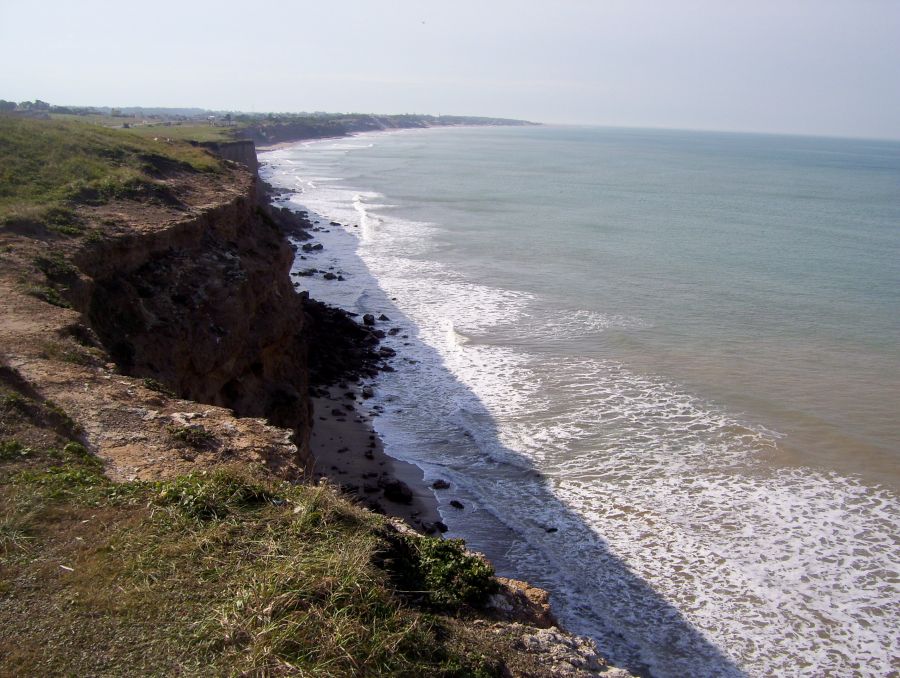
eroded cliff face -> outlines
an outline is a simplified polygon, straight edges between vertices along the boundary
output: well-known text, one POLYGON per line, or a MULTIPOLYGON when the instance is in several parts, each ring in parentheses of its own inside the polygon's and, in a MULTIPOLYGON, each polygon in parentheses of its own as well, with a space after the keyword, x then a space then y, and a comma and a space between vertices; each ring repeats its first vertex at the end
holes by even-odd
POLYGON ((86 446, 103 460, 106 473, 115 480, 164 478, 222 464, 261 464, 280 477, 296 481, 306 474, 310 463, 308 442, 311 423, 303 301, 293 290, 288 274, 293 254, 277 222, 285 219, 259 202, 259 184, 254 172, 230 163, 216 172, 198 172, 176 167, 160 178, 167 199, 118 199, 75 207, 80 235, 61 234, 39 226, 20 232, 8 228, 0 233, 0 297, 0 365, 11 380, 27 384, 34 398, 54 403, 71 421, 86 446))
POLYGON ((182 398, 227 408, 244 417, 266 417, 272 424, 291 429, 302 456, 307 457, 310 418, 302 299, 293 291, 288 275, 293 254, 276 223, 266 214, 258 200, 256 178, 246 175, 244 193, 195 216, 154 232, 106 241, 80 255, 78 265, 92 280, 85 310, 92 327, 124 374, 157 379, 182 398))

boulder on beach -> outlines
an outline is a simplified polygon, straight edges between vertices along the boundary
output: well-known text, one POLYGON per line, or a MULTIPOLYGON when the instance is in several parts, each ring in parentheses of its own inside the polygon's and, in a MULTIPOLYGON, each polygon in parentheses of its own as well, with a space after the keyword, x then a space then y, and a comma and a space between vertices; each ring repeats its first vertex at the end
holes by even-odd
POLYGON ((386 315, 382 313, 379 317, 378 319, 381 321, 389 321, 390 319, 386 315))
POLYGON ((383 489, 385 499, 396 503, 405 504, 411 504, 413 500, 413 495, 412 491, 407 484, 400 480, 396 479, 383 480, 379 483, 383 489))
POLYGON ((337 277, 334 273, 328 272, 326 272, 323 277, 326 280, 335 280, 337 277))
POLYGON ((443 479, 437 479, 432 483, 431 487, 438 490, 443 489, 447 489, 450 487, 450 483, 443 479))
POLYGON ((363 321, 364 325, 369 326, 374 326, 375 322, 374 314, 364 314, 363 321))
POLYGON ((450 503, 451 506, 457 509, 464 509, 464 506, 460 501, 456 500, 451 500, 450 503))

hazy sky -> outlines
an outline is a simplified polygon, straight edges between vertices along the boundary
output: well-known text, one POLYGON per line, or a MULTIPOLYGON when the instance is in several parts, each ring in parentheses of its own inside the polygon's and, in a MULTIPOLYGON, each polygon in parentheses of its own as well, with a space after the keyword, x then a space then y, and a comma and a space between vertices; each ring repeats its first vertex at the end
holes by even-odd
POLYGON ((782 132, 900 138, 900 0, 568 0, 470 1, 255 0, 107 2, 96 0, 0 0, 0 98, 19 100, 39 98, 58 104, 98 105, 193 106, 216 109, 268 111, 320 110, 395 113, 406 112, 508 116, 548 122, 782 132))

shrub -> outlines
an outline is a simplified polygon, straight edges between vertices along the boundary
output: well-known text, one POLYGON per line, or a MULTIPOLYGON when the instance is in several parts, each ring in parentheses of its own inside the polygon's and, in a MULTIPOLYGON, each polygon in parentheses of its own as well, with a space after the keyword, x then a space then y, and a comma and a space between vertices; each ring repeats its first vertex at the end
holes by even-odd
POLYGON ((257 507, 273 501, 277 498, 262 486, 253 482, 230 470, 218 470, 209 475, 197 473, 182 476, 175 480, 158 484, 158 492, 154 501, 159 505, 175 507, 188 517, 198 520, 222 519, 235 509, 257 507))

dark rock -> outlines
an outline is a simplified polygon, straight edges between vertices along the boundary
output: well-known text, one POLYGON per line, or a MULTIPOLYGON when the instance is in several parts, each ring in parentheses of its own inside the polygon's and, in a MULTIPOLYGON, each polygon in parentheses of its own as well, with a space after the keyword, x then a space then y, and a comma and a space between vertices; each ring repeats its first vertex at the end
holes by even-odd
POLYGON ((432 483, 431 487, 438 490, 443 489, 447 489, 450 487, 450 483, 443 479, 437 479, 432 483))
POLYGON ((547 533, 554 533, 558 532, 558 528, 554 527, 547 527, 549 528, 545 528, 547 533))
POLYGON ((382 313, 379 317, 378 319, 381 321, 389 321, 390 319, 386 315, 382 313))
POLYGON ((332 226, 338 226, 342 225, 340 223, 335 221, 332 221, 328 223, 332 226))
POLYGON ((385 357, 393 357, 396 355, 396 351, 388 347, 381 347, 378 352, 380 356, 385 357))
POLYGON ((345 279, 342 275, 338 275, 337 278, 338 281, 345 281, 345 279))
POLYGON ((375 322, 375 319, 373 314, 365 314, 363 317, 363 321, 364 325, 369 326, 374 326, 375 322))
POLYGON ((364 386, 361 392, 362 397, 367 399, 374 396, 374 389, 370 386, 364 386))
POLYGON ((390 479, 380 483, 384 491, 384 497, 388 500, 396 503, 405 504, 411 504, 413 500, 413 495, 412 491, 404 482, 397 479, 390 479))
POLYGON ((371 333, 378 339, 384 339, 386 335, 384 331, 380 330, 375 330, 371 333))
POLYGON ((441 521, 435 521, 429 525, 437 531, 441 533, 445 533, 449 530, 446 524, 441 521))
POLYGON ((330 272, 326 272, 323 276, 325 280, 334 280, 338 277, 335 274, 330 272))
POLYGON ((332 416, 344 416, 345 412, 344 411, 340 409, 334 408, 331 412, 332 416))
POLYGON ((396 328, 391 328, 388 332, 389 335, 394 336, 398 334, 401 330, 400 328, 394 327, 396 328))
POLYGON ((464 506, 460 501, 456 500, 451 500, 450 503, 451 506, 457 509, 464 509, 464 506))

